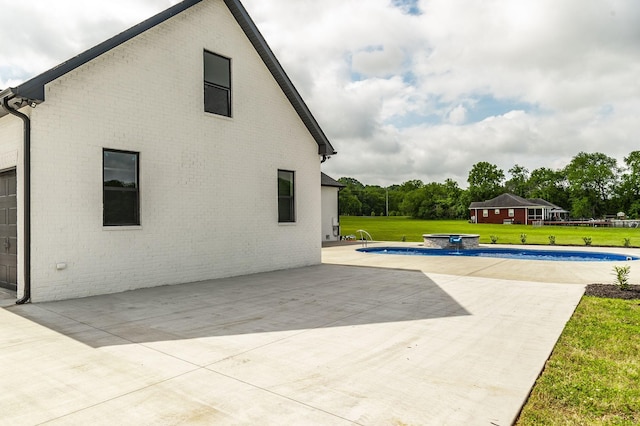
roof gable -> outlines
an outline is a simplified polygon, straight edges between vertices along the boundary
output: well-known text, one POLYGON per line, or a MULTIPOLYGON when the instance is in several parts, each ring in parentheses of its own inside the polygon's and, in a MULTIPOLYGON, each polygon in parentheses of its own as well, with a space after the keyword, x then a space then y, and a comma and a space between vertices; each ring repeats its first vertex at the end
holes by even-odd
MULTIPOLYGON (((12 107, 19 108, 26 104, 45 102, 45 85, 71 71, 167 20, 172 17, 199 3, 204 0, 185 0, 160 13, 99 44, 39 75, 34 77, 15 87, 0 91, 0 118, 8 113, 2 106, 4 99, 8 99, 12 107)), ((298 92, 256 26, 239 0, 224 0, 225 4, 251 43, 302 121, 318 145, 318 154, 323 155, 332 155, 337 153, 298 92)))
MULTIPOLYGON (((0 98, 8 97, 17 101, 25 100, 40 103, 45 101, 45 93, 44 89, 46 84, 58 78, 105 53, 150 29, 160 24, 194 5, 201 2, 203 0, 185 0, 164 11, 110 38, 66 61, 22 83, 14 88, 10 88, 0 93, 0 98)), ((6 111, 0 111, 0 116, 5 115, 6 111)))

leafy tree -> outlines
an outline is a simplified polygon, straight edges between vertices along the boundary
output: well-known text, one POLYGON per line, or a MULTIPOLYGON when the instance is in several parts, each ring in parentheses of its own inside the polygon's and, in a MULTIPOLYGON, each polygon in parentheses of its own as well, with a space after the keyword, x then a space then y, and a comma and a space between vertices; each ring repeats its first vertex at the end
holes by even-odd
POLYGON ((571 208, 572 216, 580 218, 593 217, 593 205, 592 200, 587 197, 572 197, 571 204, 571 208))
POLYGON ((473 201, 484 201, 496 197, 503 191, 502 184, 505 177, 504 172, 495 165, 487 162, 479 162, 474 164, 468 176, 469 190, 470 196, 473 201))
POLYGON ((555 171, 545 167, 533 170, 530 175, 528 184, 529 188, 528 198, 541 198, 554 204, 566 208, 570 208, 569 195, 567 191, 567 183, 565 174, 563 170, 555 171))
POLYGON ((429 183, 421 187, 414 189, 406 194, 400 207, 401 212, 406 215, 416 218, 427 219, 436 219, 463 218, 467 216, 468 208, 468 199, 465 195, 466 191, 460 189, 455 181, 448 179, 443 183, 429 183))
POLYGON ((447 213, 446 218, 464 218, 468 217, 468 209, 470 202, 468 195, 468 191, 463 190, 458 186, 457 182, 449 178, 445 180, 443 187, 446 199, 447 213))
POLYGON ((345 187, 339 191, 339 215, 347 215, 358 216, 362 214, 362 203, 355 194, 353 194, 351 188, 345 187))
MULTIPOLYGON (((609 157, 602 153, 591 153, 579 152, 565 168, 567 179, 569 183, 569 189, 572 205, 579 205, 584 206, 585 203, 589 203, 591 207, 591 217, 599 217, 605 214, 608 206, 608 200, 613 193, 617 180, 619 170, 616 159, 609 157)), ((575 210, 573 215, 585 217, 590 215, 579 214, 575 210)))
POLYGON ((425 197, 424 189, 420 188, 419 189, 415 189, 405 194, 402 202, 400 206, 401 215, 410 216, 414 218, 418 218, 419 214, 420 206, 425 197))
POLYGON ((386 210, 386 190, 379 186, 371 186, 367 185, 362 192, 362 214, 366 216, 372 215, 373 212, 376 215, 384 215, 386 210))
POLYGON ((420 180, 409 180, 400 185, 398 189, 401 191, 406 193, 423 187, 424 183, 420 180))
POLYGON ((344 215, 362 215, 362 192, 364 189, 364 185, 354 178, 346 177, 342 177, 337 180, 346 186, 339 191, 339 214, 344 215))
POLYGON ((338 179, 338 182, 342 183, 344 185, 349 189, 358 191, 364 189, 364 185, 362 183, 355 179, 350 177, 342 177, 338 179))
POLYGON ((507 192, 523 197, 527 198, 530 191, 529 184, 529 170, 522 166, 517 164, 507 171, 511 175, 511 179, 507 180, 505 184, 505 188, 507 192))
POLYGON ((640 210, 640 151, 634 151, 624 158, 625 166, 624 172, 621 177, 621 181, 617 188, 616 193, 619 203, 620 209, 624 211, 629 217, 639 218, 640 210))

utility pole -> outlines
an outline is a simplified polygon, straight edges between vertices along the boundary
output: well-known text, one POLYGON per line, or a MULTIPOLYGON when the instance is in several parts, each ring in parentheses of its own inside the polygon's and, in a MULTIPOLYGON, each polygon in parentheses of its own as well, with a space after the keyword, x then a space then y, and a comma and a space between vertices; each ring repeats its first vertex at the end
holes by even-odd
POLYGON ((388 210, 389 205, 388 192, 388 188, 386 188, 386 215, 388 218, 389 214, 389 208, 388 210))

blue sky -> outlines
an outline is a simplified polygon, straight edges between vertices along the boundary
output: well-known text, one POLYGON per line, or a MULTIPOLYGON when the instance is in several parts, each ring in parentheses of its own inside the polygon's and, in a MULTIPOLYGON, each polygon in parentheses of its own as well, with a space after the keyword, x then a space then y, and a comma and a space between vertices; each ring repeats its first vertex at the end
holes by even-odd
POLYGON ((400 8, 403 12, 408 14, 415 15, 420 15, 421 13, 418 0, 392 0, 392 4, 396 7, 400 8))
MULTIPOLYGON (((619 160, 639 148, 640 128, 637 124, 640 108, 640 2, 613 0, 586 2, 582 0, 485 0, 476 2, 450 0, 242 0, 244 4, 339 154, 323 164, 323 170, 333 177, 350 176, 368 184, 390 185, 412 179, 441 182, 450 177, 465 187, 468 171, 478 161, 489 161, 506 171, 517 163, 531 170, 541 167, 561 168, 579 151, 602 152, 619 160)), ((174 0, 114 0, 107 2, 80 2, 76 0, 57 0, 55 9, 48 0, 0 0, 4 25, 0 26, 0 88, 16 85, 178 2, 174 0)))

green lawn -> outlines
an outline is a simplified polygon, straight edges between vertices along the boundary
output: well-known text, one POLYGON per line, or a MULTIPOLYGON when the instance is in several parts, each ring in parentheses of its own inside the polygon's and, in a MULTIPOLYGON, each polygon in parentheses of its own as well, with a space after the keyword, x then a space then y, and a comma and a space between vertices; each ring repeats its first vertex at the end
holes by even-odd
POLYGON ((530 425, 640 425, 640 300, 629 300, 607 299, 585 296, 565 328, 542 374, 539 378, 516 424, 520 426, 530 425))
POLYGON ((569 227, 557 226, 534 227, 530 225, 472 224, 464 220, 421 220, 402 217, 379 217, 341 216, 341 231, 343 236, 353 234, 360 229, 366 230, 374 240, 383 241, 403 241, 403 236, 406 241, 422 241, 422 235, 428 233, 463 233, 480 234, 480 243, 490 243, 492 234, 498 237, 497 244, 521 244, 521 234, 526 234, 526 244, 549 245, 549 236, 555 236, 556 245, 585 245, 583 238, 590 237, 593 246, 623 246, 625 237, 630 239, 630 245, 634 247, 640 247, 640 229, 620 228, 569 227))

